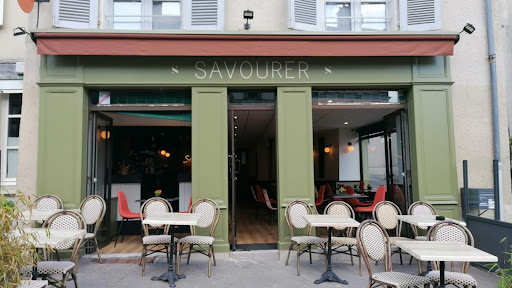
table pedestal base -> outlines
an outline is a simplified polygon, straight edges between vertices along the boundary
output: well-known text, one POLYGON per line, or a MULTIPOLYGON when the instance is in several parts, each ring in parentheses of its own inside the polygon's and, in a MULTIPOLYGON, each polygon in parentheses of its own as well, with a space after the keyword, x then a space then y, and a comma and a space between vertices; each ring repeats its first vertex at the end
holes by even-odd
POLYGON ((150 279, 154 281, 160 280, 167 281, 168 281, 170 287, 176 287, 175 281, 179 279, 187 278, 186 277, 186 275, 182 274, 178 274, 173 271, 167 271, 167 272, 159 276, 154 276, 150 279))
POLYGON ((316 284, 319 284, 324 282, 327 281, 333 282, 337 282, 341 284, 348 285, 348 282, 345 280, 340 279, 336 274, 329 270, 328 270, 321 275, 321 278, 313 282, 316 284))

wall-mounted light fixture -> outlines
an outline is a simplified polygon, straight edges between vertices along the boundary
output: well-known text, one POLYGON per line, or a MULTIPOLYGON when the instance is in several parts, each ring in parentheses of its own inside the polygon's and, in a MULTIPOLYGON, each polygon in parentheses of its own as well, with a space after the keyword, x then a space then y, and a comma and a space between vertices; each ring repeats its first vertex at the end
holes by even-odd
POLYGON ((243 14, 243 18, 247 20, 247 21, 244 25, 244 29, 247 30, 251 29, 250 28, 250 24, 248 22, 249 19, 253 19, 254 13, 253 11, 249 10, 244 10, 243 14))
POLYGON ((31 40, 35 43, 36 43, 36 39, 34 35, 34 33, 30 33, 26 31, 24 27, 17 27, 13 29, 13 36, 19 36, 24 35, 26 34, 30 36, 31 40))
POLYGON ((347 149, 346 147, 347 152, 351 152, 354 151, 355 148, 354 147, 351 142, 348 142, 347 145, 347 149))
POLYGON ((326 153, 330 153, 332 150, 332 145, 328 145, 324 147, 324 152, 326 153))
POLYGON ((100 137, 105 140, 105 139, 109 139, 110 137, 110 131, 104 130, 103 129, 100 133, 100 137))
POLYGON ((455 39, 455 44, 457 44, 460 38, 460 34, 463 32, 466 32, 468 34, 472 34, 475 30, 476 29, 472 24, 468 23, 467 23, 459 33, 457 36, 456 41, 455 39))

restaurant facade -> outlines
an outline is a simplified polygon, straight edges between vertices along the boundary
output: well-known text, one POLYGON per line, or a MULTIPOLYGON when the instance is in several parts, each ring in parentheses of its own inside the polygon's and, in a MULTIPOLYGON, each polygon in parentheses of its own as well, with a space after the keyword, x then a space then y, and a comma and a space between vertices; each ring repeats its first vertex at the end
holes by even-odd
POLYGON ((255 171, 247 182, 267 182, 277 202, 277 248, 288 249, 290 236, 284 215, 286 204, 298 198, 314 205, 316 184, 332 181, 351 185, 366 180, 370 169, 362 164, 372 149, 368 141, 375 135, 382 139, 386 153, 393 153, 400 166, 395 172, 386 155, 384 179, 376 185, 389 185, 395 181, 402 189, 406 203, 423 200, 433 203, 441 214, 456 219, 461 216, 461 180, 457 141, 455 118, 459 110, 454 105, 454 79, 451 62, 459 35, 453 32, 344 33, 287 31, 283 32, 222 31, 202 32, 113 31, 69 29, 35 29, 34 33, 37 43, 28 45, 27 62, 38 67, 26 72, 22 136, 26 142, 20 144, 20 188, 38 195, 49 193, 60 196, 66 208, 76 208, 86 195, 99 194, 106 198, 110 207, 109 234, 115 234, 117 190, 136 189, 138 198, 151 197, 150 192, 165 186, 178 187, 174 196, 192 195, 192 199, 209 198, 220 204, 221 216, 215 234, 215 251, 227 251, 233 248, 233 226, 236 222, 235 198, 250 194, 248 187, 242 188, 237 183, 242 178, 235 172, 253 157, 257 157, 255 171), (261 147, 264 156, 255 156, 248 150, 238 153, 236 147, 237 111, 272 111, 269 133, 261 147), (362 119, 382 119, 363 121, 364 125, 345 129, 338 127, 332 143, 326 131, 316 131, 315 123, 320 120, 315 111, 336 111, 339 119, 349 112, 363 112, 362 119), (193 159, 187 167, 172 168, 165 158, 176 158, 177 163, 193 159), (173 182, 165 184, 155 171, 155 167, 173 177, 173 182), (134 134, 146 136, 148 143, 138 144, 134 134), (324 154, 324 147, 333 145, 335 154, 324 154), (347 145, 357 147, 351 161, 347 145), (391 140, 398 142, 398 151, 389 144, 391 140), (164 137, 171 134, 179 136, 179 140, 164 137), (350 168, 352 172, 342 172, 341 166, 350 168), (338 170, 333 175, 329 168, 337 166, 338 170), (160 127, 151 135, 149 127, 160 127), (140 174, 156 176, 149 180, 140 174), (395 122, 388 131, 387 122, 395 122))

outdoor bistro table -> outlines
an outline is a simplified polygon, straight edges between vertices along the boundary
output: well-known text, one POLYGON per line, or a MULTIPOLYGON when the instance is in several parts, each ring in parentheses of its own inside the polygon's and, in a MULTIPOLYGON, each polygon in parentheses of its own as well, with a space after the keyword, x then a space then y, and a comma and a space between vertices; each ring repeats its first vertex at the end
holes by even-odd
POLYGON ((328 248, 327 259, 327 271, 324 272, 319 279, 314 282, 315 284, 319 284, 327 281, 336 282, 347 285, 348 282, 339 278, 332 270, 331 263, 331 257, 332 253, 331 240, 332 228, 337 226, 352 227, 358 227, 360 223, 350 217, 333 215, 303 215, 303 218, 313 227, 328 227, 328 240, 327 244, 328 248))
POLYGON ((443 220, 436 220, 436 215, 396 215, 397 219, 410 224, 417 226, 430 227, 441 221, 451 221, 460 225, 465 226, 466 226, 466 223, 462 221, 454 220, 455 219, 446 218, 443 220))
MULTIPOLYGON (((197 225, 201 214, 189 213, 172 213, 157 213, 150 215, 143 220, 143 224, 156 225, 170 225, 171 237, 171 242, 174 243, 175 225, 197 225)), ((153 276, 150 280, 163 280, 169 282, 170 287, 175 287, 175 281, 187 277, 183 274, 177 274, 174 272, 173 261, 174 250, 174 246, 175 245, 171 244, 168 253, 169 255, 168 271, 159 276, 153 276)))
MULTIPOLYGON (((22 212, 22 219, 20 220, 33 221, 46 221, 49 217, 58 212, 64 211, 66 209, 37 209, 35 208, 30 211, 31 210, 26 210, 22 212)), ((80 209, 68 209, 68 211, 73 211, 79 213, 80 213, 80 209)))
MULTIPOLYGON (((23 232, 34 236, 34 238, 30 237, 29 238, 30 241, 34 240, 35 242, 31 243, 37 248, 41 248, 44 249, 62 245, 71 240, 83 237, 87 234, 85 229, 58 229, 36 228, 20 228, 23 232)), ((34 281, 37 278, 37 269, 35 266, 32 272, 34 281)), ((16 230, 14 233, 19 234, 20 232, 16 230)))
POLYGON ((435 241, 396 241, 396 245, 411 255, 420 260, 425 261, 440 261, 440 287, 445 287, 445 261, 471 262, 497 262, 498 260, 496 256, 488 253, 466 244, 462 243, 435 241))

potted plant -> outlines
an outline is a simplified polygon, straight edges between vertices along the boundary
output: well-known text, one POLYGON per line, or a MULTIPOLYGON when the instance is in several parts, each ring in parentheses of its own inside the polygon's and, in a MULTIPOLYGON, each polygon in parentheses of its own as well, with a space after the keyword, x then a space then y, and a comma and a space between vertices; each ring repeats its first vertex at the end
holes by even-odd
POLYGON ((155 197, 160 197, 162 192, 162 190, 155 190, 154 195, 155 193, 155 197))
POLYGON ((367 186, 367 190, 371 190, 373 188, 369 183, 367 186))
POLYGON ((0 252, 0 285, 1 287, 12 288, 20 286, 23 275, 21 268, 30 265, 36 265, 39 259, 33 241, 32 236, 23 232, 19 226, 18 220, 22 218, 21 207, 27 207, 31 209, 32 205, 29 197, 18 190, 12 200, 8 200, 5 195, 0 194, 0 252), (16 236, 12 232, 16 230, 19 232, 16 236))

